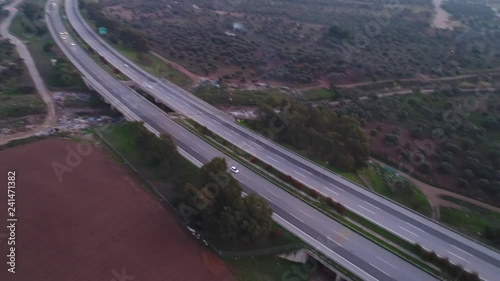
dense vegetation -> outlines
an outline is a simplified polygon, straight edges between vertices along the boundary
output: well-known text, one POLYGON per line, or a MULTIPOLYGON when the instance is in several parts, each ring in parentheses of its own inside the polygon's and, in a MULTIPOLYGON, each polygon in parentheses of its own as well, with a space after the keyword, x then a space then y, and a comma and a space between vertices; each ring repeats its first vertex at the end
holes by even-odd
POLYGON ((137 29, 133 29, 129 27, 123 25, 118 21, 114 19, 108 17, 102 13, 101 8, 98 2, 79 1, 80 8, 85 9, 85 11, 91 19, 95 22, 96 26, 101 27, 105 27, 108 33, 105 36, 112 42, 116 44, 120 41, 125 46, 129 48, 133 49, 137 51, 148 51, 148 44, 146 39, 144 33, 137 29))
POLYGON ((238 181, 229 174, 227 165, 224 158, 216 158, 202 167, 199 173, 195 175, 190 175, 189 179, 178 176, 185 174, 186 167, 179 165, 181 156, 178 154, 176 146, 169 135, 156 136, 145 128, 141 122, 131 122, 121 126, 128 131, 133 133, 130 137, 130 142, 137 147, 141 147, 141 153, 140 160, 148 169, 161 171, 176 186, 183 189, 181 193, 180 211, 182 216, 189 216, 189 223, 204 232, 210 234, 219 234, 226 239, 233 241, 239 241, 246 242, 264 240, 268 237, 273 224, 271 217, 272 211, 267 201, 257 195, 252 193, 242 199, 242 189, 238 181))
POLYGON ((264 0, 248 0, 238 1, 226 0, 210 1, 198 0, 187 2, 168 0, 125 1, 121 0, 104 0, 96 4, 87 4, 90 16, 113 32, 112 38, 136 45, 144 35, 149 47, 165 57, 178 62, 200 75, 210 74, 233 81, 277 80, 295 84, 309 83, 319 79, 329 79, 336 83, 370 79, 415 77, 419 74, 442 76, 458 74, 464 70, 493 67, 500 62, 498 31, 499 25, 482 3, 481 9, 470 9, 471 5, 467 6, 458 5, 452 12, 471 27, 451 30, 435 29, 431 27, 433 8, 431 0, 385 2, 337 0, 333 1, 317 0, 306 1, 293 0, 282 3, 264 0), (141 30, 145 33, 137 35, 137 40, 121 31, 129 28, 134 31, 141 30), (460 13, 465 13, 468 17, 459 17, 460 13))
POLYGON ((341 116, 353 116, 360 120, 366 127, 372 137, 372 149, 374 154, 383 160, 391 162, 397 167, 439 186, 455 189, 466 194, 494 202, 500 197, 500 98, 497 92, 478 91, 473 95, 454 89, 438 90, 430 95, 420 94, 379 98, 375 96, 365 100, 354 99, 350 102, 341 102, 334 110, 341 116))
POLYGON ((42 101, 37 96, 29 76, 25 70, 23 60, 18 57, 15 47, 9 40, 3 39, 5 40, 0 40, 0 119, 21 117, 31 115, 41 114, 45 112, 45 107, 42 101))
POLYGON ((252 127, 256 130, 278 142, 289 146, 305 155, 322 162, 327 162, 328 164, 346 171, 351 171, 364 166, 369 154, 369 139, 360 124, 355 118, 347 116, 339 116, 327 108, 309 108, 300 103, 294 102, 284 102, 278 111, 268 105, 261 105, 261 116, 258 120, 249 122, 252 127))
POLYGON ((273 224, 271 217, 272 211, 267 201, 256 194, 252 193, 242 199, 242 189, 238 181, 229 174, 227 165, 224 158, 214 158, 213 160, 202 167, 199 177, 198 183, 193 185, 188 184, 185 188, 184 199, 184 204, 198 211, 194 217, 194 225, 206 232, 218 234, 219 236, 232 241, 239 240, 245 242, 252 242, 267 239, 273 224))

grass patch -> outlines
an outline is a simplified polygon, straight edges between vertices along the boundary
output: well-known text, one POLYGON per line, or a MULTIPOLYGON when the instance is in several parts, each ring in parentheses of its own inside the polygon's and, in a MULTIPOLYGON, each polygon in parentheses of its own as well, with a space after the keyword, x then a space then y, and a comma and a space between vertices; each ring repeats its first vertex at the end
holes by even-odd
POLYGON ((33 115, 42 114, 46 113, 46 108, 44 103, 38 96, 34 95, 0 95, 0 119, 7 118, 12 118, 21 117, 29 115, 33 115))
MULTIPOLYGON (((284 280, 283 276, 287 271, 291 271, 295 267, 300 267, 301 264, 293 262, 274 256, 262 256, 260 257, 252 257, 233 259, 235 258, 228 258, 222 259, 231 267, 238 277, 238 281, 279 281, 284 280)), ((300 280, 309 280, 309 274, 304 271, 300 271, 305 274, 305 278, 300 280)))
POLYGON ((204 83, 196 88, 194 92, 195 96, 213 105, 223 105, 246 106, 255 106, 259 103, 264 103, 272 107, 277 106, 283 102, 287 97, 281 93, 279 89, 253 90, 238 90, 230 91, 223 86, 216 86, 208 83, 204 83))
POLYGON ((115 44, 109 43, 116 49, 147 71, 159 77, 166 79, 175 84, 181 87, 186 87, 192 84, 192 80, 188 76, 181 72, 177 70, 169 64, 153 55, 149 53, 140 53, 136 51, 126 47, 121 44, 115 44))
POLYGON ((486 227, 497 229, 500 229, 500 213, 496 212, 453 198, 447 196, 443 196, 444 199, 462 206, 462 209, 457 208, 440 206, 441 217, 440 215, 440 221, 456 230, 481 241, 496 248, 500 248, 499 244, 484 238, 481 234, 482 234, 486 227))
POLYGON ((308 101, 333 100, 332 99, 334 98, 335 94, 333 91, 327 88, 322 88, 318 89, 314 89, 303 91, 302 95, 298 98, 299 100, 308 101))
POLYGON ((360 174, 370 182, 373 189, 376 193, 395 201, 413 210, 429 217, 432 213, 432 208, 429 202, 422 192, 411 182, 398 176, 394 173, 386 170, 378 165, 372 164, 360 171, 360 174))

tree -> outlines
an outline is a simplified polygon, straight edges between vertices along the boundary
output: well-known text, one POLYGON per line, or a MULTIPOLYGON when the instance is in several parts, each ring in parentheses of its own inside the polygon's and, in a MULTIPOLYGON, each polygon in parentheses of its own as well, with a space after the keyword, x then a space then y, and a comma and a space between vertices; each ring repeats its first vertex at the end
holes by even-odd
POLYGON ((45 52, 50 52, 53 46, 53 43, 51 42, 46 42, 43 46, 44 53, 45 52))

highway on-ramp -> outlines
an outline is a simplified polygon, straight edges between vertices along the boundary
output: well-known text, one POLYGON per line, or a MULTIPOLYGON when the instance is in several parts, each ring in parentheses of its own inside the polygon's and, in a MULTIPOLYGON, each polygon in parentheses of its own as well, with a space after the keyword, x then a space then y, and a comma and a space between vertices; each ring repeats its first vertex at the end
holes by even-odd
MULTIPOLYGON (((358 234, 351 231, 253 172, 245 167, 239 167, 240 172, 234 176, 241 182, 246 192, 255 192, 268 199, 275 214, 273 218, 315 248, 364 280, 395 281, 399 280, 418 281, 436 279, 428 274, 358 234)), ((170 117, 144 98, 115 79, 98 65, 78 44, 73 44, 73 38, 69 35, 63 40, 59 34, 66 31, 65 27, 58 12, 59 4, 50 0, 47 4, 47 24, 54 39, 66 55, 82 73, 87 80, 116 108, 130 118, 143 120, 151 129, 157 132, 170 134, 181 151, 199 163, 206 163, 215 157, 225 157, 229 165, 237 165, 236 161, 226 156, 201 139, 174 122, 170 117)))
MULTIPOLYGON (((497 280, 500 269, 500 253, 480 243, 455 232, 428 218, 424 217, 393 202, 377 195, 347 180, 300 156, 248 129, 238 125, 230 118, 210 105, 200 100, 188 92, 168 82, 153 76, 134 64, 109 45, 90 28, 79 12, 77 0, 65 0, 65 10, 69 20, 74 29, 84 40, 88 44, 109 62, 122 72, 133 80, 158 100, 171 108, 188 116, 216 133, 228 141, 260 159, 280 171, 332 198, 343 203, 346 207, 391 232, 413 243, 420 243, 423 247, 435 251, 438 255, 448 257, 451 262, 462 265, 466 269, 470 271, 477 271, 484 280, 497 280)), ((269 126, 268 135, 280 130, 276 123, 269 126)), ((294 120, 281 120, 286 123, 294 120)))

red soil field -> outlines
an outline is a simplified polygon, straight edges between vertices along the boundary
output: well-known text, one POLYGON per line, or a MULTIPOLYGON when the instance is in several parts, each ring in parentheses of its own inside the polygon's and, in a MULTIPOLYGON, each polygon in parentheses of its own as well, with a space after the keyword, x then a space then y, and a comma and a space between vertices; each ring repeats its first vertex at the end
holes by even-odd
POLYGON ((184 280, 223 281, 234 279, 226 266, 219 258, 187 232, 174 216, 149 194, 139 187, 126 169, 117 165, 108 153, 96 147, 69 173, 64 174, 60 183, 51 165, 56 161, 65 166, 68 148, 76 149, 78 143, 70 140, 50 139, 0 151, 0 173, 2 189, 0 195, 0 280, 19 281, 36 281, 40 280, 61 281, 180 281, 184 280), (7 242, 7 173, 10 169, 16 171, 16 267, 16 274, 7 272, 8 247, 7 242))

